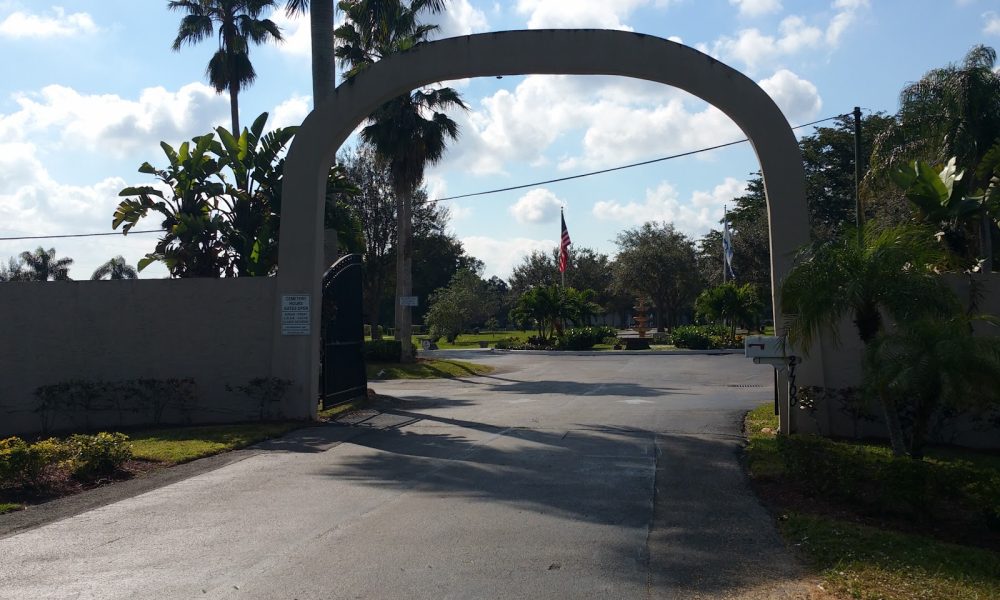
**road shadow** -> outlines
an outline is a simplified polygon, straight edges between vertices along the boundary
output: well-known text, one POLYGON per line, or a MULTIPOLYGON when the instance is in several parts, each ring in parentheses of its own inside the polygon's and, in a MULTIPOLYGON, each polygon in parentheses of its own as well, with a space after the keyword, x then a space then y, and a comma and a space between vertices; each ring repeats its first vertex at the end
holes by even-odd
POLYGON ((696 597, 700 595, 730 595, 746 590, 767 589, 802 577, 798 566, 777 535, 772 520, 752 494, 738 460, 741 444, 732 438, 655 433, 641 428, 584 427, 562 432, 529 428, 503 428, 478 422, 394 409, 391 413, 397 419, 420 419, 421 426, 373 431, 355 438, 350 443, 377 451, 341 460, 324 472, 326 476, 377 488, 441 497, 471 498, 565 519, 570 527, 578 521, 629 529, 636 543, 628 546, 594 540, 593 555, 630 564, 645 562, 652 597, 696 597))

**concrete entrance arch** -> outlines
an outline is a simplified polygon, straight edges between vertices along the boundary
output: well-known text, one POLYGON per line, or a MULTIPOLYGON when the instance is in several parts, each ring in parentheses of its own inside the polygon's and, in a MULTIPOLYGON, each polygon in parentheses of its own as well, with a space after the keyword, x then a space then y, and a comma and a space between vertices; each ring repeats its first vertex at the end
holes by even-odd
MULTIPOLYGON (((719 108, 741 128, 751 142, 761 165, 768 204, 773 286, 775 291, 791 265, 794 251, 809 241, 804 172, 797 142, 784 116, 770 97, 753 81, 732 68, 692 48, 654 36, 607 30, 533 30, 490 33, 447 39, 420 45, 414 50, 386 58, 337 88, 335 94, 307 116, 292 144, 285 164, 278 279, 279 309, 283 295, 310 295, 311 331, 310 335, 283 335, 280 314, 276 320, 272 374, 294 381, 285 409, 288 417, 315 417, 318 386, 320 284, 322 275, 323 213, 326 179, 338 149, 359 123, 383 102, 421 86, 441 81, 484 76, 538 74, 614 75, 653 81, 684 90, 719 108)), ((811 382, 818 385, 821 361, 817 347, 804 367, 811 382)), ((781 327, 779 298, 774 296, 774 322, 781 327)), ((787 429, 788 406, 782 412, 783 429, 787 429)))

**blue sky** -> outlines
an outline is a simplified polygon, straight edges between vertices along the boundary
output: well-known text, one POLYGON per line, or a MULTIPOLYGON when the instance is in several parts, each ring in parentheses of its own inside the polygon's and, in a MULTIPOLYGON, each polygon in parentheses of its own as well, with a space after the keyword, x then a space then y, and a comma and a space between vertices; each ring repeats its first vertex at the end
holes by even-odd
MULTIPOLYGON (((144 160, 162 166, 161 139, 175 144, 229 122, 228 99, 209 88, 202 74, 213 48, 210 41, 175 53, 169 50, 181 15, 167 11, 165 0, 67 0, 54 4, 41 0, 0 0, 0 51, 5 58, 4 78, 0 79, 0 237, 109 231, 118 189, 153 181, 135 171, 144 160)), ((523 28, 616 28, 671 38, 708 53, 755 79, 774 97, 792 125, 848 112, 856 105, 868 110, 896 111, 898 90, 930 69, 959 59, 976 43, 1000 47, 1000 5, 994 0, 517 0, 508 1, 450 0, 448 13, 435 18, 444 36, 523 28)), ((619 77, 529 76, 454 82, 472 110, 455 114, 463 133, 440 164, 427 171, 427 184, 432 197, 443 197, 555 178, 701 148, 743 137, 723 114, 678 90, 619 77)), ((487 274, 505 276, 526 252, 556 247, 562 205, 574 243, 613 254, 616 233, 649 220, 664 220, 697 238, 720 220, 724 204, 739 194, 757 162, 748 145, 741 146, 576 181, 450 202, 453 231, 470 253, 485 261, 487 274)), ((273 125, 298 124, 311 109, 308 24, 276 13, 286 43, 251 50, 259 81, 240 97, 244 124, 266 110, 273 125)), ((42 244, 76 260, 70 276, 82 279, 107 258, 121 253, 134 263, 153 246, 155 235, 0 242, 0 259, 42 244)), ((166 271, 153 265, 142 276, 163 277, 166 271)))

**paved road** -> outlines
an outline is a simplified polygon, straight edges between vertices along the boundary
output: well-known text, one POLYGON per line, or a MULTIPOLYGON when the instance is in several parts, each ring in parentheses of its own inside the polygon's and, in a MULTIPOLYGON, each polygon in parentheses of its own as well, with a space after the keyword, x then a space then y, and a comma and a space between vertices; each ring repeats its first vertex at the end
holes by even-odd
POLYGON ((381 414, 360 416, 356 425, 311 428, 269 444, 241 461, 103 507, 0 539, 0 598, 229 598, 249 599, 408 598, 647 598, 800 597, 806 587, 765 512, 750 494, 738 463, 740 414, 770 398, 770 372, 737 356, 539 356, 476 354, 499 369, 493 376, 463 380, 376 383, 376 391, 401 399, 381 414))

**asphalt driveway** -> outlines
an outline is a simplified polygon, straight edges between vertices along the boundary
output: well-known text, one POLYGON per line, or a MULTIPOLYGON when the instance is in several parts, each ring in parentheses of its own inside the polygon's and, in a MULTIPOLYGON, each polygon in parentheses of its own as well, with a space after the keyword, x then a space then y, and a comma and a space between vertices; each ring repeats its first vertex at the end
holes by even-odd
POLYGON ((324 598, 642 598, 805 597, 810 587, 774 530, 773 522, 751 494, 739 464, 741 414, 772 398, 770 371, 738 356, 553 356, 475 353, 475 358, 499 368, 492 376, 455 380, 374 382, 374 389, 399 400, 355 417, 352 424, 309 428, 264 445, 240 460, 129 498, 0 539, 0 598, 324 598))

